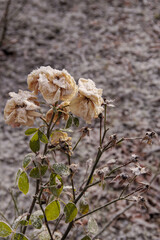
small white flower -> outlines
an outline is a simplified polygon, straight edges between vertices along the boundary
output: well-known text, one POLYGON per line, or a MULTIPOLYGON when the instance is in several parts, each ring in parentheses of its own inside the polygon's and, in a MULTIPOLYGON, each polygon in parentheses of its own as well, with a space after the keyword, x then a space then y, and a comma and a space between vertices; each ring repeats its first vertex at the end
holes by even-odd
POLYGON ((133 167, 129 169, 133 172, 133 174, 137 176, 140 175, 147 173, 147 169, 146 171, 145 167, 141 167, 140 165, 136 165, 136 167, 133 167))

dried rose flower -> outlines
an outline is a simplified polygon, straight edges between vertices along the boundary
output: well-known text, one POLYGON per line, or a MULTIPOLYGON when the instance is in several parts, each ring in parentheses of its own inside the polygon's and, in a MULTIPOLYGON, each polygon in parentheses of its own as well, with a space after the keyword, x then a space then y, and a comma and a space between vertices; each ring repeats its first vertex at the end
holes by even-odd
POLYGON ((57 145, 61 142, 59 141, 64 141, 68 143, 68 145, 71 145, 71 142, 72 138, 68 136, 69 135, 65 132, 59 131, 53 131, 51 135, 51 144, 56 146, 57 145))
POLYGON ((93 80, 80 78, 79 81, 78 86, 79 86, 77 95, 71 100, 70 107, 71 112, 76 115, 84 119, 87 123, 91 123, 91 121, 93 118, 97 118, 99 114, 103 111, 103 107, 101 106, 103 102, 102 95, 102 91, 104 90, 96 88, 95 83, 92 81, 93 80))
POLYGON ((19 90, 18 94, 14 92, 10 92, 9 94, 11 97, 11 99, 7 101, 4 111, 4 116, 5 122, 13 127, 19 127, 20 125, 31 126, 34 124, 34 121, 36 117, 40 117, 41 115, 40 113, 36 112, 40 107, 39 108, 39 103, 37 100, 37 99, 34 94, 27 91, 25 91, 19 90))
POLYGON ((51 143, 53 147, 59 146, 60 147, 59 151, 60 150, 65 153, 71 155, 72 153, 72 138, 68 136, 68 134, 64 132, 60 131, 53 131, 51 137, 51 143))
POLYGON ((77 91, 77 87, 73 77, 64 69, 62 71, 54 69, 53 69, 49 66, 46 67, 41 67, 38 69, 31 72, 28 76, 27 83, 28 81, 28 88, 33 91, 37 94, 39 90, 40 91, 43 97, 49 104, 53 104, 58 101, 60 100, 64 101, 69 100, 73 98, 77 91))
POLYGON ((53 77, 53 69, 49 66, 45 67, 43 66, 38 69, 32 71, 28 76, 27 81, 29 90, 34 91, 35 94, 38 94, 39 87, 39 83, 38 80, 41 74, 46 77, 49 81, 52 81, 53 77))
MULTIPOLYGON (((58 110, 55 114, 54 119, 53 117, 53 122, 57 121, 57 123, 58 125, 61 118, 62 118, 66 121, 68 120, 69 116, 70 109, 69 108, 69 101, 64 101, 66 102, 62 102, 59 106, 58 104, 57 109, 58 110), (61 113, 61 116, 59 116, 59 113, 61 113)), ((54 110, 52 109, 50 109, 46 114, 46 122, 50 122, 54 110)))

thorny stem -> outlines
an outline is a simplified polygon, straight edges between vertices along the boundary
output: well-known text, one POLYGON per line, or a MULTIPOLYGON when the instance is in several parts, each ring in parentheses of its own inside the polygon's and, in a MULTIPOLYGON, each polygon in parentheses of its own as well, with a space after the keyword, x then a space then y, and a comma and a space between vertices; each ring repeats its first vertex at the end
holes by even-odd
POLYGON ((11 0, 8 0, 6 6, 3 19, 4 24, 3 25, 2 32, 0 40, 0 46, 4 45, 3 44, 3 42, 5 38, 7 32, 8 26, 8 17, 9 9, 11 4, 11 0))
POLYGON ((99 139, 101 149, 102 147, 102 117, 103 117, 101 113, 99 117, 100 121, 100 138, 99 139))
MULTIPOLYGON (((86 191, 91 180, 96 167, 99 161, 99 160, 103 153, 104 152, 113 147, 114 145, 111 140, 107 143, 108 144, 104 146, 103 150, 100 148, 99 148, 95 162, 90 174, 90 175, 86 184, 84 188, 80 194, 79 194, 75 200, 75 205, 79 200, 82 196, 83 196, 86 191)), ((71 229, 73 225, 73 220, 68 226, 68 227, 65 232, 61 240, 67 239, 66 238, 71 229)), ((135 190, 137 191, 135 191, 130 194, 129 194, 122 198, 122 197, 112 201, 111 203, 110 201, 110 205, 113 201, 117 202, 116 201, 127 199, 125 198, 133 194, 138 191, 140 190, 135 190)), ((121 138, 121 139, 117 141, 115 145, 116 145, 124 141, 125 140, 133 140, 131 139, 121 138)), ((115 171, 122 167, 122 166, 121 166, 117 168, 112 170, 109 175, 115 171)), ((98 208, 98 210, 95 210, 97 211, 101 209, 106 206, 101 206, 103 207, 98 208)), ((125 166, 129 164, 130 162, 127 163, 123 165, 124 166, 125 166)), ((85 216, 87 215, 83 215, 81 218, 85 216)), ((94 211, 92 212, 91 213, 96 212, 94 211)), ((80 220, 78 219, 80 218, 76 219, 76 220, 80 220)), ((87 214, 88 216, 89 214, 89 213, 87 214)), ((139 189, 141 190, 142 188, 139 189)))
POLYGON ((115 199, 111 201, 104 205, 97 208, 92 211, 88 212, 88 213, 83 215, 78 218, 75 219, 75 221, 77 221, 83 218, 96 212, 102 209, 103 208, 104 208, 120 200, 124 200, 124 198, 118 198, 116 199, 115 199))
POLYGON ((127 196, 128 197, 141 190, 145 188, 141 187, 133 191, 129 194, 123 197, 117 198, 109 202, 102 206, 97 208, 92 211, 88 212, 88 213, 83 215, 76 219, 74 220, 77 221, 83 218, 96 212, 102 209, 103 208, 104 208, 118 201, 123 200, 127 200, 127 196))
POLYGON ((108 228, 117 218, 125 212, 127 211, 134 206, 135 203, 133 203, 129 205, 125 208, 117 213, 108 223, 104 226, 102 230, 101 230, 96 234, 97 235, 93 237, 93 240, 94 240, 108 228))
MULTIPOLYGON (((32 201, 28 214, 26 220, 29 221, 33 210, 36 203, 38 192, 39 194, 39 189, 40 181, 38 178, 36 181, 36 187, 35 194, 32 201)), ((55 114, 54 112, 53 112, 50 122, 47 126, 47 137, 49 140, 50 134, 50 130, 55 114)), ((43 153, 43 157, 47 152, 48 144, 45 144, 44 152, 43 153)), ((27 225, 25 226, 24 227, 22 232, 24 235, 27 229, 27 225)))
MULTIPOLYGON (((84 188, 81 192, 77 197, 74 202, 76 204, 79 200, 84 194, 86 191, 91 180, 95 170, 100 158, 102 155, 104 151, 104 148, 103 150, 99 147, 95 162, 92 169, 86 184, 84 188)), ((65 232, 61 240, 67 239, 66 238, 71 229, 73 225, 73 221, 70 223, 69 223, 68 227, 65 232)), ((111 142, 111 140, 105 147, 105 151, 106 151, 112 147, 111 142)), ((123 141, 123 139, 121 139, 115 144, 117 144, 123 141)))
MULTIPOLYGON (((31 220, 30 219, 30 217, 31 215, 36 202, 37 197, 39 190, 39 186, 40 182, 38 179, 36 182, 36 187, 35 196, 34 194, 33 200, 30 207, 26 220, 27 221, 31 220)), ((25 234, 27 228, 27 224, 26 226, 24 226, 22 233, 25 234)))
POLYGON ((119 197, 120 199, 123 194, 127 189, 131 183, 135 180, 137 176, 134 176, 129 183, 125 186, 120 195, 119 197))
MULTIPOLYGON (((72 188, 73 198, 74 202, 75 200, 75 191, 73 177, 71 172, 70 176, 72 188)), ((71 160, 69 154, 67 154, 68 160, 69 167, 71 164, 71 160)))
POLYGON ((50 236, 51 240, 53 240, 52 234, 50 229, 48 223, 45 213, 44 209, 43 208, 41 202, 41 198, 40 200, 41 196, 42 192, 43 192, 43 188, 41 188, 38 198, 38 202, 41 209, 43 213, 45 225, 46 225, 48 232, 50 236))
POLYGON ((56 230, 57 230, 58 226, 64 215, 65 214, 61 214, 61 215, 58 219, 55 226, 53 231, 52 234, 53 235, 56 230))
POLYGON ((78 145, 82 138, 82 136, 80 136, 80 137, 76 143, 72 150, 74 151, 78 145))
POLYGON ((91 180, 96 167, 102 154, 102 152, 100 148, 99 148, 96 159, 90 174, 86 184, 83 190, 82 191, 75 200, 75 202, 76 204, 83 195, 87 189, 87 187, 89 184, 91 180))
POLYGON ((105 102, 104 107, 104 131, 102 139, 102 144, 105 138, 105 136, 107 132, 109 129, 109 127, 107 130, 106 125, 107 127, 106 120, 107 109, 107 105, 105 102))
MULTIPOLYGON (((95 182, 91 184, 90 183, 87 187, 86 185, 86 189, 87 189, 102 182, 103 181, 99 180, 95 182)), ((109 179, 115 178, 115 176, 108 176, 104 177, 104 180, 109 179)))
MULTIPOLYGON (((51 126, 55 115, 54 111, 51 118, 51 119, 47 127, 47 138, 49 139, 51 133, 50 128, 51 130, 51 126)), ((45 155, 47 152, 48 145, 46 142, 43 155, 45 155)))
POLYGON ((151 180, 150 183, 151 185, 152 183, 160 173, 160 164, 159 164, 158 168, 155 174, 151 180))
POLYGON ((126 163, 116 168, 115 168, 112 170, 110 172, 107 176, 109 176, 116 171, 122 168, 123 167, 124 167, 130 164, 131 163, 133 162, 131 161, 130 161, 126 163))
POLYGON ((13 201, 15 209, 15 215, 17 211, 18 217, 20 215, 19 211, 16 200, 13 193, 12 189, 9 189, 9 192, 13 201))

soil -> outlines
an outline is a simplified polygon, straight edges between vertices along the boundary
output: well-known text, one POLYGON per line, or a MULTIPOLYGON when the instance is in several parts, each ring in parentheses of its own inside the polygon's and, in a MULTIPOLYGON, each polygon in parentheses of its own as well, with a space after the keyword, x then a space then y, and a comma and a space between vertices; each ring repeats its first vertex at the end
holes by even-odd
MULTIPOLYGON (((118 137, 127 136, 131 137, 142 136, 148 131, 156 131, 156 138, 151 146, 133 142, 128 142, 118 149, 113 149, 103 157, 102 164, 106 165, 106 159, 116 159, 117 164, 126 162, 132 153, 139 154, 142 163, 147 166, 152 174, 144 180, 150 181, 157 169, 160 156, 160 147, 158 139, 160 134, 160 20, 160 4, 158 0, 98 0, 44 0, 25 1, 15 0, 10 3, 6 36, 0 49, 0 97, 1 115, 0 119, 1 129, 0 135, 1 141, 0 150, 0 191, 1 201, 0 210, 8 217, 14 217, 10 206, 14 207, 9 192, 10 186, 14 187, 15 173, 21 165, 24 156, 28 151, 28 138, 24 134, 24 127, 14 129, 6 125, 3 118, 3 110, 7 100, 9 92, 16 92, 20 89, 27 90, 27 76, 32 70, 42 66, 50 66, 57 69, 66 69, 77 81, 81 77, 93 79, 98 87, 103 89, 103 97, 115 100, 115 108, 109 108, 107 121, 110 129, 108 135, 116 133, 118 137)), ((158 175, 147 196, 147 210, 137 206, 130 209, 100 235, 99 239, 115 240, 136 239, 160 239, 160 203, 160 179, 158 175)), ((93 130, 91 136, 82 142, 76 154, 74 161, 84 167, 84 160, 94 157, 97 144, 98 120, 90 126, 93 130)), ((100 201, 102 205, 111 197, 116 196, 116 186, 112 189, 108 187, 107 192, 100 189, 90 191, 92 206, 98 206, 100 201)), ((93 216, 97 219, 100 228, 115 215, 117 211, 125 207, 126 203, 120 203, 114 205, 110 210, 93 216)), ((0 16, 4 15, 7 0, 0 0, 0 16)), ((67 239, 81 239, 75 226, 73 236, 67 239)), ((20 206, 24 208, 24 197, 17 193, 21 200, 20 206)), ((2 17, 0 28, 1 35, 4 24, 2 17)), ((25 198, 26 207, 30 196, 25 198)), ((78 179, 82 179, 83 171, 78 179)))

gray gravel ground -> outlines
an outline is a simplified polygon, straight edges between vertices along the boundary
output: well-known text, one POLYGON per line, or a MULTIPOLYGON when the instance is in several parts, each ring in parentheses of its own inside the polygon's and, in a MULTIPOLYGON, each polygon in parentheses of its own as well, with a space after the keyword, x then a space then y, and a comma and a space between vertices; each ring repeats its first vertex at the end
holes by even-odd
MULTIPOLYGON (((54 68, 61 69, 65 68, 73 75, 76 81, 81 77, 94 79, 98 87, 104 88, 104 96, 108 99, 115 99, 115 108, 108 111, 108 126, 110 126, 110 133, 116 133, 120 136, 140 136, 150 129, 160 135, 160 21, 160 2, 156 0, 98 0, 72 0, 37 0, 27 1, 21 10, 14 13, 21 5, 22 1, 15 0, 11 2, 9 15, 8 30, 3 45, 0 49, 0 102, 1 110, 0 123, 1 127, 0 138, 1 142, 0 149, 0 196, 1 201, 0 210, 10 217, 14 215, 8 206, 13 206, 8 195, 8 189, 14 185, 15 171, 21 165, 21 161, 28 150, 28 137, 24 136, 24 128, 13 129, 5 124, 3 118, 3 110, 8 97, 8 92, 27 89, 26 76, 34 69, 42 65, 45 66, 49 65, 54 68)), ((156 240, 160 239, 160 219, 150 219, 145 215, 144 219, 139 217, 141 211, 135 209, 119 220, 101 235, 99 239, 116 240, 152 239, 156 240)), ((125 161, 131 152, 138 153, 151 170, 155 171, 160 155, 160 147, 156 140, 154 144, 144 149, 137 144, 133 145, 128 144, 121 149, 113 150, 105 155, 102 161, 104 164, 106 157, 117 158, 121 161, 125 161)), ((76 157, 81 165, 90 157, 94 157, 96 141, 86 138, 84 148, 82 143, 76 157)), ((159 197, 160 190, 159 185, 160 179, 158 178, 148 198, 154 198, 152 206, 156 212, 160 212, 159 197)), ((106 221, 105 212, 98 218, 100 228, 106 221)), ((108 214, 107 219, 114 214, 115 208, 120 210, 123 205, 115 205, 108 214)), ((4 12, 6 1, 0 0, 0 17, 4 12)), ((99 200, 94 188, 92 202, 96 205, 99 200)), ((102 203, 105 199, 106 194, 99 190, 102 203)), ((74 235, 67 239, 80 239, 76 230, 74 235)), ((95 128, 91 134, 94 140, 98 130, 95 128)), ((1 22, 0 30, 2 33, 3 22, 1 22)), ((20 205, 24 207, 23 200, 20 205)), ((92 127, 98 126, 93 123, 92 127)), ((114 191, 111 195, 115 195, 114 191)))

